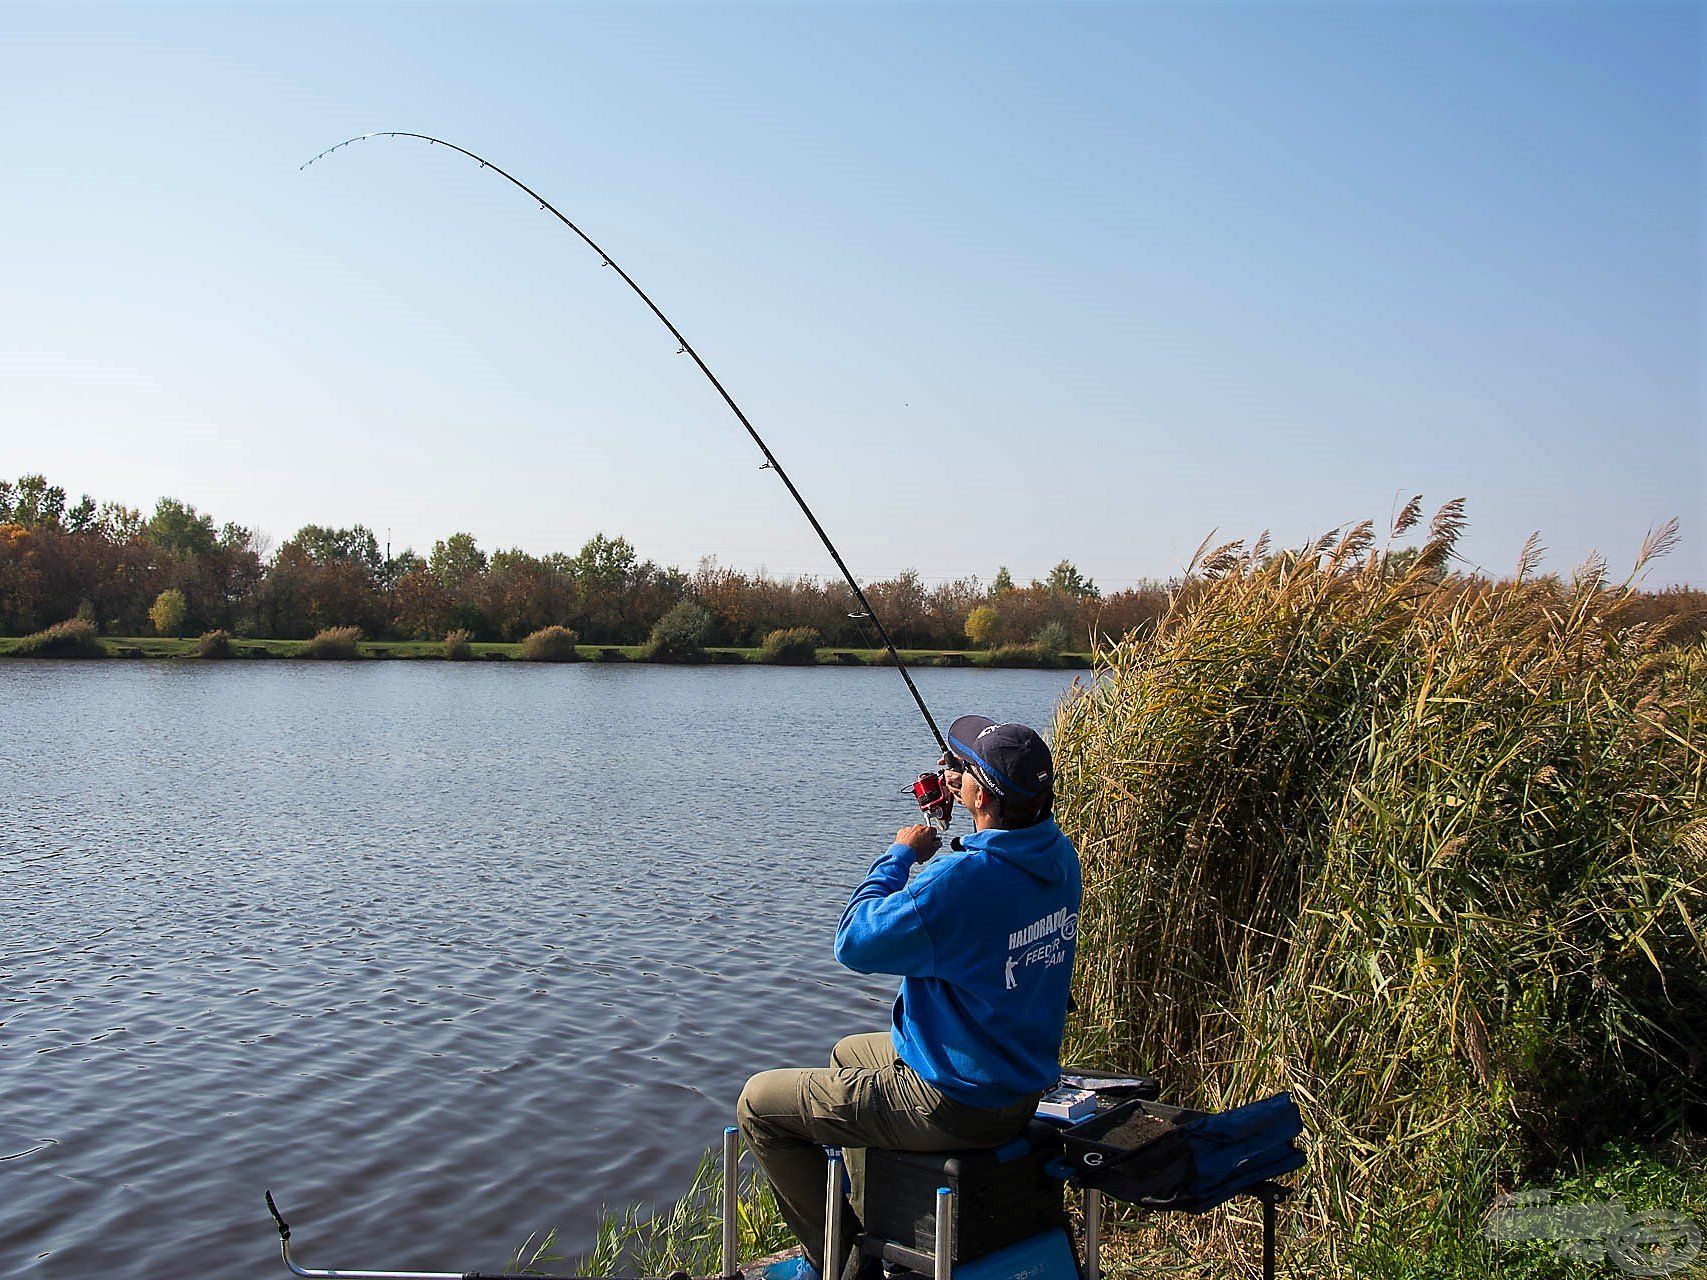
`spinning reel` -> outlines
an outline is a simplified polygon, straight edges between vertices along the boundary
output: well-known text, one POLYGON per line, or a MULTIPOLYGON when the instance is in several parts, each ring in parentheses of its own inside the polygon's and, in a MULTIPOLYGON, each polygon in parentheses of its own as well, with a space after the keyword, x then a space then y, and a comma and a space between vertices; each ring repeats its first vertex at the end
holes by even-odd
POLYGON ((939 771, 921 773, 910 789, 921 812, 930 824, 943 831, 948 830, 955 803, 955 793, 947 786, 944 771, 939 771))

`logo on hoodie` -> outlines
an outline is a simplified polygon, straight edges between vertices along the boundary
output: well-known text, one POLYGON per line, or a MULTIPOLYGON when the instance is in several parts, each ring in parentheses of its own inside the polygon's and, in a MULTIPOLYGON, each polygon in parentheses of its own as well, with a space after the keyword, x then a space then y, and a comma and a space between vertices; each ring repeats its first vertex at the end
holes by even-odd
POLYGON ((1044 969, 1070 962, 1071 954, 1069 945, 1076 937, 1079 914, 1063 906, 1021 929, 1010 933, 1008 951, 1004 969, 1004 988, 1012 991, 1019 986, 1016 970, 1040 964, 1044 969))

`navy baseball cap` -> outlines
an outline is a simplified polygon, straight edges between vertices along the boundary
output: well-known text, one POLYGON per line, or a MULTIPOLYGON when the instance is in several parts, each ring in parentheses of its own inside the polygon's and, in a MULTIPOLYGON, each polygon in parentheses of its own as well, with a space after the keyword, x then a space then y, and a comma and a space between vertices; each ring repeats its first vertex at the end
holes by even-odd
POLYGON ((985 788, 1004 798, 1026 800, 1038 798, 1051 788, 1053 781, 1053 762, 1049 747, 1033 729, 1018 723, 998 723, 985 716, 966 715, 956 719, 950 728, 948 737, 950 752, 968 768, 985 788))

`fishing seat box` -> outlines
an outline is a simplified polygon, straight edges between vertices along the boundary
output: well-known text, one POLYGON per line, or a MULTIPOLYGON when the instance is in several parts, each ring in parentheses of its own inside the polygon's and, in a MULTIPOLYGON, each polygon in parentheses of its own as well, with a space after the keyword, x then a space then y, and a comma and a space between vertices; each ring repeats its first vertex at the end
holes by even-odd
POLYGON ((1035 1120, 1024 1136, 998 1148, 940 1152, 911 1152, 867 1148, 863 1204, 855 1204, 866 1234, 929 1256, 935 1249, 935 1195, 940 1186, 954 1191, 954 1261, 977 1259, 1064 1223, 1063 1182, 1045 1171, 1062 1150, 1057 1129, 1035 1120))

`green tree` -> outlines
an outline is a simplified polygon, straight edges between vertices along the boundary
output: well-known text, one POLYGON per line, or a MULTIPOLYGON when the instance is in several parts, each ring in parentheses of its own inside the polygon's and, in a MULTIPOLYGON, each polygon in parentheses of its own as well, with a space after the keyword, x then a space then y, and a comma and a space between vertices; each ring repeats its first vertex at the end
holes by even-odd
POLYGON ((98 530, 109 543, 120 545, 136 542, 141 538, 146 524, 139 510, 114 502, 104 502, 99 508, 96 520, 98 530))
POLYGON ((371 576, 377 575, 382 567, 382 558, 376 537, 370 529, 358 524, 343 529, 311 524, 302 527, 285 545, 297 547, 313 563, 323 566, 355 564, 371 576))
POLYGON ((211 517, 198 513, 195 507, 172 498, 162 498, 158 500, 153 516, 148 520, 142 531, 143 539, 152 545, 171 554, 188 557, 205 555, 213 550, 217 542, 217 534, 211 517))
POLYGON ((49 485, 43 474, 22 475, 15 484, 0 483, 0 522, 15 523, 28 529, 41 528, 62 529, 66 508, 66 493, 62 487, 49 485))
POLYGON ((1092 581, 1084 577, 1070 561, 1063 559, 1052 568, 1044 585, 1050 590, 1080 599, 1095 598, 1100 594, 1092 581))
POLYGON ((645 632, 646 622, 658 618, 670 601, 654 601, 656 608, 642 609, 642 588, 657 571, 650 562, 642 564, 628 539, 598 533, 569 561, 575 599, 585 638, 597 642, 638 639, 645 632))
POLYGON ((964 628, 966 637, 977 647, 986 647, 993 641, 999 621, 999 615, 993 607, 986 604, 974 607, 967 615, 964 628))
POLYGON ((223 549, 240 551, 253 550, 255 542, 254 531, 250 528, 229 521, 220 527, 217 544, 223 549))
POLYGON ((1009 569, 1004 565, 999 567, 990 589, 992 595, 998 595, 1013 590, 1015 585, 1009 569))
POLYGON ((70 508, 66 515, 66 527, 69 532, 79 534, 98 530, 98 509, 93 497, 85 493, 76 505, 70 508))
POLYGON ((160 593, 149 610, 149 617, 157 633, 163 636, 176 636, 181 634, 187 611, 186 598, 178 589, 167 589, 160 593))
POLYGON ((410 548, 406 548, 382 565, 379 577, 379 583, 386 591, 394 591, 404 578, 414 573, 427 571, 427 562, 410 548))
POLYGON ((585 543, 571 562, 572 576, 590 592, 620 590, 633 580, 638 564, 638 558, 634 548, 624 536, 609 538, 601 532, 585 543))
POLYGON ((435 543, 428 558, 429 570, 447 590, 454 592, 464 591, 487 570, 487 556, 478 547, 473 535, 465 532, 459 532, 435 543))

